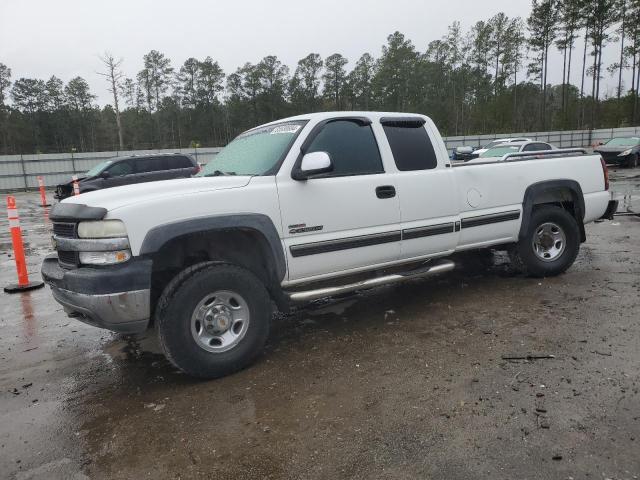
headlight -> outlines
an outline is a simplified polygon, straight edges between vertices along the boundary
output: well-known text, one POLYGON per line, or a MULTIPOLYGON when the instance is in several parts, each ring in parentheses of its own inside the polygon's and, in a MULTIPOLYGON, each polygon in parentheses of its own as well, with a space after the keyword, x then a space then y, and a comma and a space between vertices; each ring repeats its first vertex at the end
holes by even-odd
POLYGON ((126 229, 124 223, 120 220, 105 220, 101 221, 94 221, 80 222, 78 225, 78 236, 81 238, 105 238, 126 237, 127 235, 126 229))
POLYGON ((79 252, 79 260, 81 264, 90 265, 109 265, 121 263, 128 261, 131 257, 131 253, 128 249, 126 250, 99 252, 79 252))
POLYGON ((632 153, 632 149, 628 149, 618 155, 619 156, 626 156, 632 153))

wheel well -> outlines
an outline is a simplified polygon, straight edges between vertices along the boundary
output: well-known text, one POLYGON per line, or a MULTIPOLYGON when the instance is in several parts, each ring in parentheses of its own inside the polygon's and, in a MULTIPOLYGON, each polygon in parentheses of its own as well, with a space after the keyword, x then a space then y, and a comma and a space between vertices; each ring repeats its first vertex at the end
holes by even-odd
POLYGON ((284 297, 280 289, 280 280, 277 273, 276 262, 267 240, 258 230, 237 228, 231 229, 190 233, 175 238, 168 241, 156 252, 151 255, 153 262, 151 285, 151 304, 154 309, 158 299, 169 282, 180 272, 192 265, 206 261, 217 261, 237 265, 250 271, 262 281, 276 303, 280 306, 280 302, 284 297))
POLYGON ((551 187, 537 192, 531 199, 531 210, 550 205, 562 208, 571 214, 575 219, 578 224, 581 236, 581 241, 584 242, 586 238, 583 221, 583 214, 582 209, 577 197, 578 193, 566 186, 560 186, 556 187, 551 187))

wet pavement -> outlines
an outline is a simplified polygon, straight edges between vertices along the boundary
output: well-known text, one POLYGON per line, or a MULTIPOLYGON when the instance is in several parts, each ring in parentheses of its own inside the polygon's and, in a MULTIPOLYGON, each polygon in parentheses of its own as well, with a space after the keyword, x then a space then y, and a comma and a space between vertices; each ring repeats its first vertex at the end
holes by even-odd
MULTIPOLYGON (((327 478, 485 478, 632 479, 640 477, 640 217, 623 216, 587 226, 587 238, 575 265, 561 277, 539 280, 516 274, 500 251, 487 260, 465 256, 454 274, 370 291, 350 298, 322 302, 275 320, 269 345, 254 367, 216 381, 195 381, 173 369, 159 352, 153 332, 133 340, 68 319, 47 288, 17 295, 0 294, 0 477, 13 479, 244 478, 322 479, 327 478), (504 360, 504 357, 553 356, 553 358, 504 360)), ((41 259, 49 250, 49 222, 34 193, 17 194, 30 270, 37 279, 41 259)), ((612 188, 622 200, 620 210, 640 211, 640 171, 612 170, 612 188)), ((0 220, 0 279, 4 285, 16 281, 6 217, 0 220)))

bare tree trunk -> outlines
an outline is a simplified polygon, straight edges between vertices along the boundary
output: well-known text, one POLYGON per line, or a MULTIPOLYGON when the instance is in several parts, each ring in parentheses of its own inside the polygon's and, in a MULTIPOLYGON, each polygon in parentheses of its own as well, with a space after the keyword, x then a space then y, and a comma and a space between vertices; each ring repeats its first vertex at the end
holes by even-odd
POLYGON ((632 95, 635 94, 635 90, 636 86, 635 85, 636 65, 636 56, 634 53, 632 63, 632 73, 631 80, 632 78, 631 91, 632 95))
MULTIPOLYGON (((600 42, 597 59, 597 67, 596 88, 595 103, 596 113, 599 113, 599 99, 600 81, 600 77, 602 62, 602 53, 603 47, 602 42, 600 42)), ((599 37, 602 38, 602 35, 599 37)))
POLYGON ((546 128, 546 106, 547 100, 546 96, 547 84, 548 57, 549 43, 548 41, 545 49, 544 58, 544 76, 543 99, 543 109, 542 130, 544 131, 546 128))
MULTIPOLYGON (((570 77, 571 71, 572 56, 573 44, 573 31, 571 31, 570 36, 572 37, 569 44, 569 51, 567 69, 567 87, 570 87, 571 83, 570 77)), ((565 105, 564 122, 565 129, 567 125, 567 115, 569 100, 569 88, 567 88, 565 105)))
MULTIPOLYGON (((640 89, 640 66, 637 61, 636 66, 637 64, 636 81, 636 92, 634 104, 634 109, 633 118, 634 122, 636 121, 636 117, 638 110, 638 101, 640 89)), ((639 56, 639 61, 640 59, 640 54, 639 56)))
POLYGON ((591 115, 591 129, 596 128, 594 127, 595 115, 595 108, 596 100, 595 102, 596 94, 596 78, 598 74, 597 70, 598 50, 598 45, 594 43, 594 48, 593 55, 594 59, 592 73, 592 91, 591 98, 592 96, 591 115))
POLYGON ((622 76, 624 56, 625 29, 625 21, 626 17, 625 10, 626 10, 623 5, 622 12, 621 39, 620 56, 619 73, 617 93, 617 99, 619 100, 621 96, 622 86, 622 76))
POLYGON ((101 60, 107 69, 106 73, 98 73, 106 78, 110 85, 109 91, 112 93, 114 101, 114 106, 118 136, 120 150, 124 150, 123 136, 119 105, 118 86, 123 75, 119 68, 124 59, 120 59, 116 61, 112 54, 107 52, 104 56, 100 57, 101 60))
POLYGON ((566 93, 566 71, 567 49, 567 37, 565 34, 565 41, 563 47, 563 63, 562 82, 561 97, 562 95, 561 102, 561 107, 563 122, 563 128, 564 126, 565 101, 566 93))
POLYGON ((585 111, 584 104, 584 86, 585 80, 586 58, 588 38, 588 26, 585 30, 584 42, 583 59, 582 68, 581 89, 580 91, 581 103, 580 126, 582 127, 584 124, 584 115, 585 111))
POLYGON ((513 101, 514 99, 513 108, 513 127, 514 131, 517 130, 517 60, 516 63, 516 68, 514 68, 514 82, 513 101))

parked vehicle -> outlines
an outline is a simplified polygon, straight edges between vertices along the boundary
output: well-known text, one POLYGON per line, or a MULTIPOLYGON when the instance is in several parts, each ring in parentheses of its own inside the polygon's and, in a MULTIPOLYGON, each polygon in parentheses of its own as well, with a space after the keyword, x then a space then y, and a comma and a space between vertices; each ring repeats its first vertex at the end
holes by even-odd
POLYGON ((554 150, 558 149, 555 146, 545 142, 529 141, 525 141, 521 142, 512 142, 495 146, 488 149, 478 157, 470 160, 471 162, 475 163, 500 160, 503 156, 510 153, 529 152, 540 152, 554 150))
POLYGON ((467 146, 461 146, 453 149, 452 152, 451 159, 459 161, 467 161, 472 159, 476 157, 473 153, 473 147, 467 146))
POLYGON ((626 166, 630 168, 634 168, 638 166, 640 157, 640 137, 617 137, 610 140, 594 149, 594 153, 599 153, 603 158, 607 164, 616 164, 622 166, 626 166))
MULTIPOLYGON (((106 160, 97 165, 78 178, 79 189, 81 193, 119 186, 154 181, 189 177, 197 173, 200 169, 197 163, 188 154, 155 154, 125 157, 117 157, 106 160)), ((54 197, 60 200, 73 195, 73 181, 56 186, 54 197)))
POLYGON ((520 161, 452 164, 437 128, 428 117, 412 114, 364 112, 326 112, 298 116, 263 125, 241 134, 214 158, 195 179, 157 182, 83 194, 58 203, 51 211, 56 252, 45 259, 41 271, 55 298, 69 314, 96 326, 124 333, 141 332, 154 325, 167 358, 190 375, 216 378, 249 365, 260 352, 268 336, 273 305, 286 312, 293 304, 449 271, 455 266, 449 258, 454 252, 500 246, 509 249, 518 266, 535 277, 559 275, 572 265, 585 238, 584 224, 610 214, 617 204, 609 199, 607 171, 599 156, 578 152, 533 159, 525 153, 520 161))
POLYGON ((498 145, 516 142, 532 141, 530 138, 516 137, 512 138, 502 138, 496 139, 488 143, 484 146, 480 148, 473 151, 472 153, 477 157, 484 153, 485 151, 498 145))

